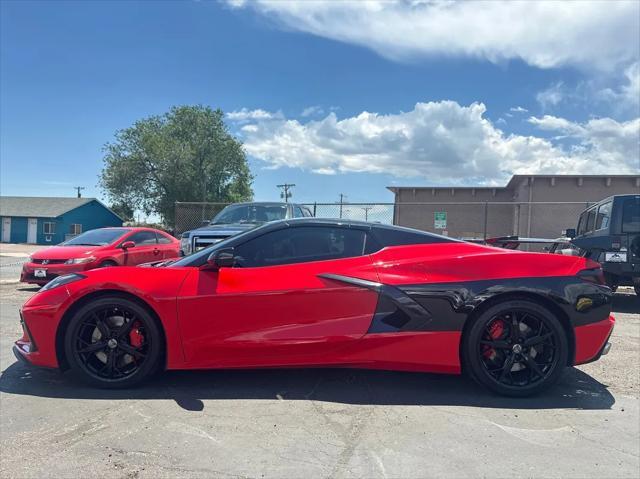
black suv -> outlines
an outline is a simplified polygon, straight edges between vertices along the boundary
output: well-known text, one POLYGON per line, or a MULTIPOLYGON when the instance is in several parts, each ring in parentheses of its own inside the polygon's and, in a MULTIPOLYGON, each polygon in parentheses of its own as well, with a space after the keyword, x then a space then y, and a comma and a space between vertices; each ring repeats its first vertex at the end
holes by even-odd
POLYGON ((614 290, 619 286, 634 286, 636 294, 640 297, 640 195, 614 195, 591 206, 580 215, 577 230, 567 229, 567 236, 572 237, 572 243, 581 249, 582 255, 601 263, 603 267, 606 282, 614 290))
POLYGON ((187 255, 212 245, 229 237, 256 227, 265 223, 278 220, 313 216, 311 210, 305 206, 297 204, 273 202, 251 202, 249 203, 238 203, 227 206, 206 225, 202 227, 182 233, 181 238, 181 255, 187 255))

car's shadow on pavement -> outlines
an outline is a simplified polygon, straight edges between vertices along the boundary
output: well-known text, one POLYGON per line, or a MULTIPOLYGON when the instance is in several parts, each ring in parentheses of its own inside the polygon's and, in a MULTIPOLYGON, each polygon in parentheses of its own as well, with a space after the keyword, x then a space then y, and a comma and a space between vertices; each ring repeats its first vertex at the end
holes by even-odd
POLYGON ((13 394, 54 398, 115 400, 172 399, 185 410, 202 411, 209 400, 250 400, 255 399, 308 400, 352 404, 399 405, 435 405, 517 409, 610 409, 616 401, 606 386, 576 368, 568 368, 557 385, 538 396, 514 399, 491 394, 465 377, 417 373, 344 369, 282 369, 191 371, 171 371, 163 373, 139 387, 125 390, 109 390, 88 388, 75 382, 66 374, 31 368, 20 363, 14 363, 0 375, 0 391, 13 394))

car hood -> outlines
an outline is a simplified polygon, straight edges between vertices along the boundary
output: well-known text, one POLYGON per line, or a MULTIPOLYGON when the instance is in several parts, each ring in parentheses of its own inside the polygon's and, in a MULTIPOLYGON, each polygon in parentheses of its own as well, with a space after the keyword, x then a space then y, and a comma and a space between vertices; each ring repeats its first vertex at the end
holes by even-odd
POLYGON ((84 246, 81 245, 77 246, 56 246, 37 251, 30 256, 34 259, 64 259, 79 258, 90 255, 98 250, 102 249, 104 246, 84 246))
POLYGON ((206 225, 196 229, 190 231, 191 234, 205 233, 220 234, 224 234, 228 232, 229 236, 252 229, 265 223, 259 222, 261 223, 245 223, 223 224, 214 224, 206 225))

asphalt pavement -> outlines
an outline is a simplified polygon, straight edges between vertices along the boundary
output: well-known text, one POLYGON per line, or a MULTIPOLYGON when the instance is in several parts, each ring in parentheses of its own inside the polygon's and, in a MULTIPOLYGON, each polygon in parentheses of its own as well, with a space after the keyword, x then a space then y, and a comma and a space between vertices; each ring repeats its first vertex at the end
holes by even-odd
POLYGON ((20 332, 17 308, 36 289, 17 284, 1 284, 0 291, 0 477, 36 478, 107 477, 113 478, 202 477, 246 478, 307 477, 345 478, 500 477, 580 478, 584 477, 637 478, 640 472, 639 372, 640 368, 640 301, 632 294, 616 294, 614 304, 617 320, 611 353, 595 363, 568 369, 558 385, 538 397, 513 400, 492 395, 465 378, 426 374, 336 369, 169 372, 134 390, 116 391, 91 389, 72 382, 65 374, 29 368, 15 361, 10 346, 20 332))

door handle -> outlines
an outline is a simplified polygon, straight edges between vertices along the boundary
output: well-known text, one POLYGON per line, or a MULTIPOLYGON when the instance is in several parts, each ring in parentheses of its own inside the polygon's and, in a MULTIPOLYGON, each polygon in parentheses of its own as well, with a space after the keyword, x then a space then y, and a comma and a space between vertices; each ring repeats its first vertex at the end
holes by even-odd
POLYGON ((160 253, 160 249, 159 251, 156 247, 156 250, 155 248, 153 252, 154 254, 155 255, 156 255, 160 253))

